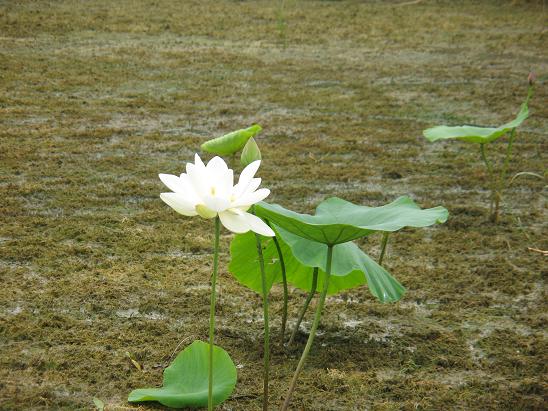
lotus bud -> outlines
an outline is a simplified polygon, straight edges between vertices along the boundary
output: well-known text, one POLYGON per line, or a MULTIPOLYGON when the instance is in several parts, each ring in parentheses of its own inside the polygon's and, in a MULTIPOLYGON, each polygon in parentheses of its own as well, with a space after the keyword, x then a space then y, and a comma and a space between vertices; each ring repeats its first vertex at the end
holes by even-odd
POLYGON ((536 74, 534 72, 530 72, 528 76, 528 81, 530 86, 534 86, 533 85, 536 79, 536 74))
POLYGON ((260 160, 262 158, 260 150, 254 138, 250 138, 247 142, 242 151, 241 158, 241 163, 244 167, 250 164, 255 161, 260 160))

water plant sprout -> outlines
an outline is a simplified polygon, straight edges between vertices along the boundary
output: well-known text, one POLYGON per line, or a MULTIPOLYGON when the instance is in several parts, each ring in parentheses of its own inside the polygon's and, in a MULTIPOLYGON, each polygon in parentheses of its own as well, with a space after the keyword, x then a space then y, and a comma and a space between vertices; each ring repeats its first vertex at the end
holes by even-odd
POLYGON ((529 84, 527 96, 520 109, 515 119, 498 127, 458 126, 438 126, 424 130, 423 134, 431 143, 440 140, 455 139, 473 143, 478 143, 480 146, 480 156, 486 167, 488 172, 491 187, 490 206, 490 218, 494 223, 498 223, 502 195, 508 184, 506 177, 512 154, 513 146, 517 128, 528 118, 529 112, 529 102, 533 95, 534 75, 531 73, 528 80, 529 84), (488 159, 486 152, 486 145, 495 141, 509 133, 505 157, 498 176, 493 165, 488 159))
POLYGON ((369 207, 356 205, 338 198, 330 198, 324 201, 317 207, 315 215, 300 214, 286 209, 278 205, 272 205, 262 202, 255 206, 257 215, 272 222, 276 226, 296 236, 308 240, 304 247, 311 251, 311 245, 319 242, 321 252, 311 253, 302 253, 310 256, 314 259, 325 257, 325 263, 319 266, 324 269, 323 274, 321 292, 308 339, 289 387, 282 409, 287 410, 297 383, 299 375, 304 365, 313 343, 328 292, 333 263, 334 252, 343 244, 378 231, 385 232, 391 232, 396 231, 406 226, 415 227, 424 227, 437 223, 441 223, 447 220, 447 210, 442 207, 438 207, 422 210, 408 197, 401 197, 391 203, 380 207, 369 207))

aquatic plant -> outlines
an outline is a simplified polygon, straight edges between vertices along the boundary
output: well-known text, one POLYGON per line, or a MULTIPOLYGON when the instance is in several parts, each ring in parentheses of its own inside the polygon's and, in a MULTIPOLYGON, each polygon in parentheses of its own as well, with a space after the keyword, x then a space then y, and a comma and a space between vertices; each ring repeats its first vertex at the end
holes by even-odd
POLYGON ((429 128, 423 131, 423 135, 431 142, 450 139, 455 139, 467 142, 479 144, 481 158, 487 169, 489 176, 491 188, 490 207, 490 217, 493 222, 498 223, 500 205, 503 193, 508 185, 506 176, 512 154, 513 144, 516 134, 516 129, 529 117, 529 102, 533 95, 534 75, 531 73, 528 80, 529 84, 527 96, 520 109, 517 115, 513 120, 498 127, 460 126, 445 126, 445 125, 429 128), (493 165, 487 158, 486 149, 486 145, 491 143, 508 134, 509 134, 505 158, 498 174, 498 176, 493 165))
POLYGON ((149 388, 133 390, 129 395, 128 402, 156 401, 168 407, 176 408, 191 407, 203 407, 208 405, 208 396, 203 395, 210 389, 209 381, 213 381, 211 388, 212 395, 211 404, 218 405, 229 397, 235 387, 237 379, 237 372, 234 364, 226 351, 217 346, 213 346, 213 358, 209 352, 212 345, 199 341, 195 341, 184 349, 164 371, 163 378, 163 386, 159 388, 149 388), (212 379, 208 371, 212 358, 214 363, 212 379))
MULTIPOLYGON (((338 246, 334 252, 333 266, 327 294, 332 295, 344 290, 367 285, 371 293, 381 302, 391 302, 399 300, 405 291, 404 287, 387 271, 368 256, 353 242, 347 242, 338 246)), ((323 244, 305 239, 289 232, 273 224, 284 259, 288 283, 307 292, 307 296, 287 346, 292 343, 304 315, 318 287, 322 288, 326 259, 326 248, 323 244)), ((253 243, 253 236, 249 233, 235 236, 230 245, 231 257, 229 270, 239 282, 257 293, 261 293, 260 274, 257 268, 257 259, 249 250, 253 243)), ((278 253, 273 238, 264 238, 264 260, 268 262, 266 266, 266 275, 268 290, 273 284, 281 282, 281 274, 278 268, 278 253)))
MULTIPOLYGON (((208 141, 202 144, 202 150, 221 155, 234 155, 241 150, 240 163, 247 169, 250 165, 258 162, 262 158, 260 150, 254 138, 262 129, 260 125, 254 125, 248 128, 235 131, 228 134, 208 141)), ((264 333, 263 344, 263 410, 268 410, 270 355, 269 305, 269 291, 272 285, 268 283, 265 271, 265 263, 262 244, 263 240, 259 232, 255 232, 254 237, 252 242, 248 244, 249 250, 256 250, 257 259, 254 266, 257 270, 258 274, 256 278, 259 282, 258 289, 262 297, 263 305, 264 333)), ((282 343, 284 339, 285 325, 287 317, 287 308, 288 292, 283 261, 283 257, 276 237, 272 235, 273 240, 276 245, 278 255, 281 265, 280 269, 282 274, 284 286, 284 297, 283 320, 281 335, 282 343)), ((254 214, 254 207, 251 207, 251 213, 254 214)), ((256 251, 250 251, 254 256, 256 251)))
MULTIPOLYGON (((261 152, 253 137, 260 130, 260 126, 253 126, 204 143, 201 147, 217 154, 232 155, 242 149, 241 162, 245 167, 237 184, 233 185, 233 172, 220 157, 214 157, 206 166, 196 153, 194 164, 187 164, 187 173, 180 176, 161 174, 160 178, 172 192, 161 194, 162 200, 182 215, 215 219, 215 246, 210 313, 208 386, 208 409, 219 402, 213 397, 214 385, 213 365, 215 304, 215 286, 218 266, 219 233, 221 223, 237 235, 231 245, 231 261, 229 269, 239 281, 261 294, 263 299, 264 339, 263 410, 268 410, 269 353, 269 292, 275 282, 282 281, 284 285, 284 310, 282 330, 282 344, 287 316, 287 282, 309 291, 290 341, 292 341, 311 300, 319 286, 321 291, 309 337, 290 385, 283 409, 287 409, 300 374, 312 345, 321 316, 327 294, 365 284, 380 301, 397 301, 406 289, 351 241, 378 232, 383 232, 381 262, 390 232, 396 231, 406 226, 422 227, 447 220, 447 210, 441 207, 423 210, 407 197, 400 197, 394 202, 381 207, 359 206, 338 198, 330 198, 321 203, 313 216, 296 213, 277 205, 271 205, 262 201, 270 192, 266 189, 259 189, 261 180, 254 176, 260 164, 261 152)), ((131 400, 158 400, 170 406, 188 395, 173 389, 172 372, 166 369, 163 388, 150 390, 138 390, 130 395, 131 400), (166 392, 180 395, 176 400, 168 396, 166 403, 166 392)), ((183 381, 184 371, 178 379, 183 381)))
POLYGON ((160 179, 173 192, 160 194, 161 199, 178 213, 187 216, 200 216, 207 219, 215 219, 214 257, 213 272, 211 279, 208 361, 201 359, 202 345, 188 347, 189 353, 177 357, 170 370, 166 369, 164 376, 164 387, 160 389, 137 390, 130 394, 129 401, 143 401, 156 400, 168 406, 203 406, 207 404, 209 410, 229 395, 235 385, 236 369, 230 370, 234 366, 226 352, 219 347, 214 346, 216 283, 218 271, 219 241, 221 224, 231 231, 237 233, 252 231, 265 236, 274 236, 274 231, 260 219, 247 211, 255 204, 268 196, 270 191, 264 188, 258 189, 262 180, 254 177, 260 165, 260 161, 254 161, 245 168, 240 175, 238 182, 235 186, 233 172, 220 157, 213 157, 206 166, 196 153, 194 163, 187 163, 186 172, 178 176, 160 173, 160 179), (196 382, 195 376, 188 380, 188 374, 202 374, 206 363, 208 368, 208 377, 207 402, 205 398, 202 382, 196 382), (220 365, 215 363, 215 350, 223 359, 220 365), (216 388, 221 394, 214 396, 216 388), (227 387, 232 388, 227 394, 227 387))
MULTIPOLYGON (((313 278, 320 270, 322 274, 320 281, 321 291, 309 337, 292 380, 282 410, 288 408, 300 374, 313 343, 330 285, 333 273, 343 273, 343 280, 336 286, 349 288, 350 283, 357 280, 350 275, 346 280, 344 274, 356 272, 361 273, 361 285, 365 281, 376 296, 387 300, 400 298, 403 288, 388 273, 366 255, 351 241, 378 232, 393 232, 405 227, 424 227, 437 223, 445 222, 448 214, 446 209, 442 207, 421 210, 409 197, 401 197, 389 204, 379 207, 368 207, 353 204, 336 197, 326 200, 319 204, 314 215, 300 214, 286 209, 278 205, 261 202, 255 206, 257 215, 270 222, 284 241, 284 246, 291 249, 290 253, 284 252, 288 279, 292 279, 293 267, 298 266, 290 257, 297 259, 301 265, 319 268, 312 271, 312 283, 315 288, 319 280, 313 278)), ((235 246, 231 247, 234 260, 236 252, 240 251, 240 262, 248 247, 235 246)), ((268 282, 273 283, 276 275, 272 273, 268 282)), ((296 278, 305 277, 307 284, 310 278, 296 274, 296 278)), ((241 235, 238 241, 246 241, 241 235)), ((239 267, 233 264, 229 268, 239 267)))

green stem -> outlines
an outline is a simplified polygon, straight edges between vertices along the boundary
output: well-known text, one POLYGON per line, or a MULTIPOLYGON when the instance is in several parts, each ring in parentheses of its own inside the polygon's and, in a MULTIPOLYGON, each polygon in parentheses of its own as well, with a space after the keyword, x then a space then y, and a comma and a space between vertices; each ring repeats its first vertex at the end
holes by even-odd
POLYGON ((488 160, 486 156, 485 149, 485 143, 481 143, 483 144, 480 144, 480 151, 482 159, 484 162, 488 170, 489 175, 492 177, 493 175, 493 168, 491 164, 488 160))
POLYGON ((516 129, 514 127, 511 132, 508 143, 506 155, 505 159, 501 173, 501 181, 504 185, 505 187, 504 180, 505 180, 512 152, 514 137, 515 139, 515 133, 516 129))
POLYGON ((493 220, 496 224, 498 222, 500 202, 502 198, 502 194, 506 187, 506 176, 510 161, 512 152, 514 138, 516 129, 515 128, 511 130, 508 142, 505 159, 503 165, 500 176, 499 181, 498 189, 496 194, 495 203, 495 208, 493 216, 493 220))
POLYGON ((277 250, 278 255, 281 268, 282 279, 283 285, 283 309, 282 314, 281 339, 281 345, 283 346, 285 338, 285 333, 287 320, 288 306, 288 288, 285 263, 279 242, 276 237, 272 237, 277 250))
MULTIPOLYGON (((494 197, 495 205, 491 217, 495 224, 498 222, 499 214, 500 203, 502 199, 502 195, 507 186, 506 176, 511 158, 512 151, 513 147, 513 142, 515 138, 516 128, 513 128, 510 134, 505 158, 499 178, 498 184, 498 188, 496 180, 494 183, 495 189, 494 197)), ((534 92, 534 88, 532 83, 530 83, 527 96, 522 106, 528 106, 534 92)))
MULTIPOLYGON (((281 270, 283 287, 283 306, 282 317, 281 336, 280 334, 281 342, 282 347, 285 339, 285 334, 287 321, 288 305, 288 287, 285 262, 282 251, 278 240, 276 236, 274 236, 273 239, 278 255, 281 270)), ((265 219, 266 223, 271 229, 272 227, 269 221, 265 219)))
POLYGON ((266 282, 266 277, 264 265, 264 257, 263 257, 261 240, 259 234, 255 234, 261 274, 263 305, 264 329, 264 347, 263 386, 263 410, 267 411, 268 409, 269 374, 269 356, 270 352, 269 347, 269 307, 268 294, 266 282))
POLYGON ((298 331, 301 323, 307 310, 310 303, 316 291, 317 287, 318 267, 313 268, 313 275, 311 288, 309 293, 301 310, 295 327, 291 335, 288 343, 288 347, 291 346, 298 331))
MULTIPOLYGON (((261 274, 261 278, 263 306, 264 330, 264 348, 263 359, 264 363, 263 368, 263 411, 268 411, 269 384, 269 363, 270 351, 269 344, 270 346, 269 327, 269 300, 267 286, 263 252, 262 247, 261 238, 259 234, 255 234, 261 274)), ((254 206, 251 211, 254 215, 254 206)))
POLYGON ((326 267, 326 271, 324 277, 323 287, 318 304, 308 340, 290 385, 287 396, 282 407, 282 411, 286 411, 288 409, 292 395, 297 383, 299 374, 303 367, 310 350, 319 324, 329 285, 329 281, 331 272, 331 267, 333 251, 333 245, 328 245, 328 249, 326 267))
POLYGON ((218 271, 219 248, 220 230, 220 220, 218 216, 215 219, 215 231, 214 252, 213 273, 211 279, 210 309, 209 334, 209 367, 208 396, 208 410, 213 411, 213 358, 214 338, 215 316, 216 283, 218 271))
POLYGON ((485 143, 480 144, 480 149, 481 157, 485 164, 488 171, 490 182, 491 189, 490 208, 489 212, 492 217, 493 214, 493 209, 494 201, 497 195, 496 182, 492 165, 488 160, 486 156, 485 147, 485 143))
POLYGON ((384 232, 383 235, 381 243, 381 250, 378 263, 380 265, 382 265, 383 259, 385 255, 387 245, 390 232, 384 232))

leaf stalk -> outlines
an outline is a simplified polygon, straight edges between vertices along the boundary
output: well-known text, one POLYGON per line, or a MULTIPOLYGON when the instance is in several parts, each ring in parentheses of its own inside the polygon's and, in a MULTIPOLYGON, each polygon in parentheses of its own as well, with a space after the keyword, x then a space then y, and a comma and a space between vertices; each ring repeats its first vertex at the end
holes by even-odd
MULTIPOLYGON (((262 297, 263 303, 264 332, 263 365, 263 411, 268 411, 269 386, 269 359, 270 355, 269 316, 269 300, 267 286, 263 252, 261 238, 259 234, 255 234, 259 263, 261 274, 262 297)), ((252 211, 254 214, 254 209, 252 211)))
POLYGON ((213 411, 213 357, 214 339, 215 317, 216 284, 218 272, 219 247, 220 231, 220 219, 218 215, 215 219, 215 229, 214 252, 213 271, 211 279, 210 308, 209 333, 209 363, 208 374, 209 378, 208 385, 208 411, 213 411))
POLYGON ((383 265, 382 264, 385 254, 390 233, 391 232, 383 232, 383 234, 381 242, 381 250, 378 263, 379 265, 383 265))
POLYGON ((283 254, 278 240, 276 237, 272 237, 278 254, 280 265, 282 277, 283 289, 283 303, 282 318, 281 333, 280 337, 281 341, 281 345, 283 346, 285 339, 285 334, 287 321, 288 309, 288 285, 287 280, 286 269, 283 254))
POLYGON ((308 294, 304 304, 301 309, 297 322, 293 330, 288 343, 288 347, 292 345, 298 331, 301 323, 307 310, 312 299, 316 292, 317 288, 318 270, 318 266, 313 269, 312 285, 309 294, 308 294))
POLYGON ((480 149, 481 157, 487 168, 490 182, 491 190, 490 205, 490 209, 489 213, 492 219, 493 213, 494 202, 497 195, 496 179, 494 175, 493 167, 489 160, 487 159, 485 147, 485 143, 480 144, 480 149))
POLYGON ((331 273, 331 269, 333 250, 334 245, 328 245, 328 249, 326 266, 326 270, 324 277, 323 287, 318 304, 308 340, 300 359, 289 388, 286 398, 282 407, 282 411, 286 411, 288 408, 298 380, 299 375, 304 365, 314 340, 317 328, 319 324, 327 293, 329 286, 329 281, 331 273))
POLYGON ((494 213, 492 217, 494 223, 498 223, 500 202, 502 199, 502 193, 507 187, 506 181, 506 176, 509 165, 511 158, 513 146, 513 142, 515 138, 515 133, 516 129, 514 128, 511 132, 509 138, 507 147, 506 154, 500 176, 499 181, 498 189, 496 194, 495 203, 495 208, 494 213))

